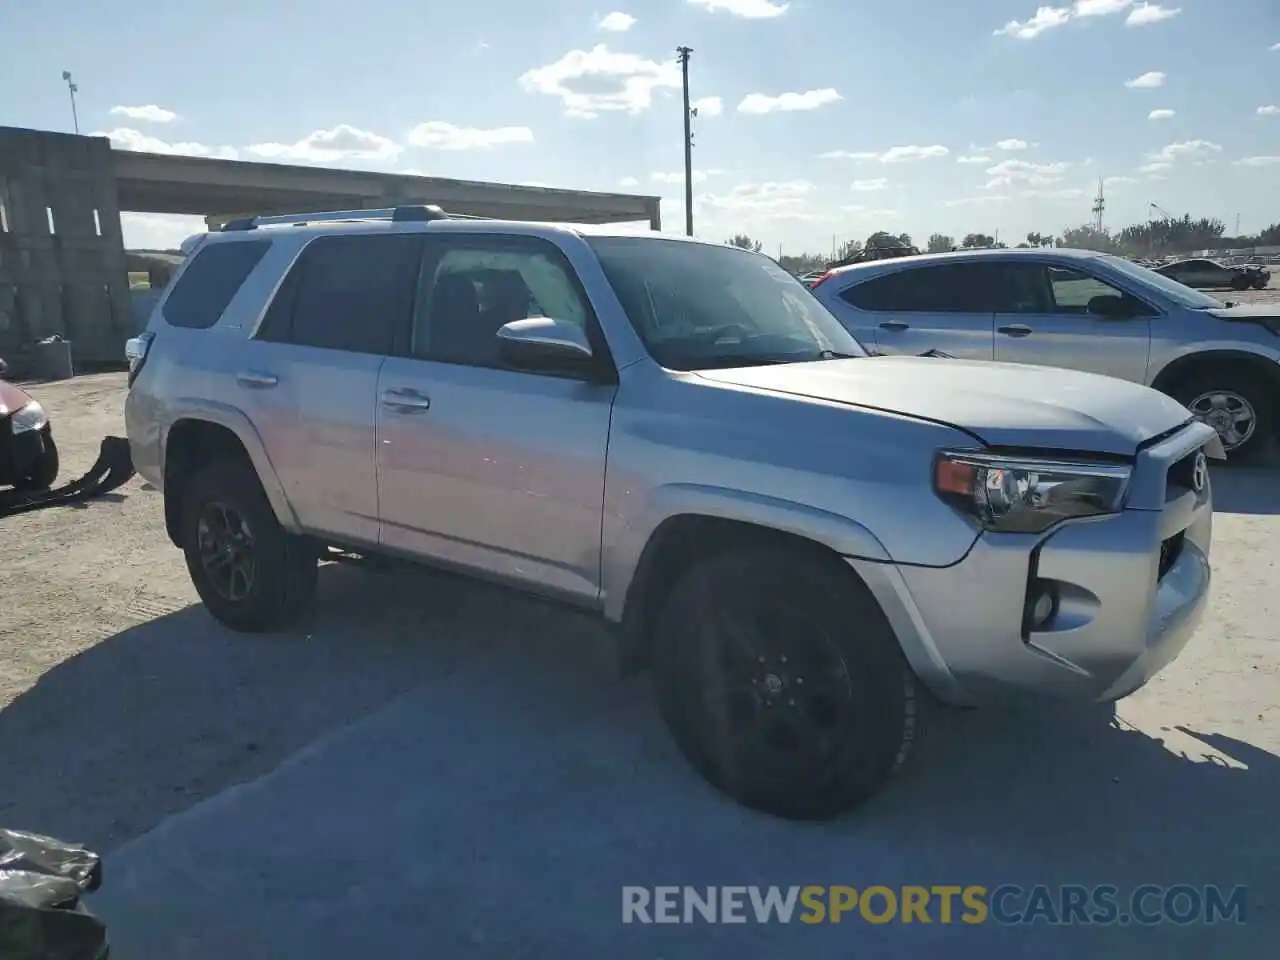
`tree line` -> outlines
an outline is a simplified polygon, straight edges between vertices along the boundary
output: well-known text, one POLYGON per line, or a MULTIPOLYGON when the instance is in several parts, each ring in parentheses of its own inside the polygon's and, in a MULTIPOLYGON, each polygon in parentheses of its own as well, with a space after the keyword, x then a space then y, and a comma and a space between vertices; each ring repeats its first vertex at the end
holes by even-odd
MULTIPOLYGON (((1193 219, 1189 214, 1179 218, 1170 217, 1127 226, 1114 232, 1106 228, 1099 231, 1091 223, 1064 229, 1057 235, 1032 232, 1014 246, 1018 248, 1052 247, 1086 249, 1137 258, 1155 258, 1190 254, 1198 250, 1243 248, 1280 245, 1280 223, 1272 224, 1256 235, 1226 236, 1225 223, 1215 218, 1193 219)), ((958 243, 952 235, 933 232, 924 244, 923 252, 935 253, 961 249, 1006 248, 1010 245, 992 235, 976 232, 963 236, 958 243)), ((915 246, 910 235, 875 231, 865 241, 849 240, 838 249, 835 260, 843 260, 867 248, 882 245, 887 241, 915 246)), ((786 269, 797 275, 823 269, 833 259, 820 254, 781 255, 779 262, 786 269)), ((760 252, 763 244, 744 234, 739 234, 726 241, 731 245, 760 252)))

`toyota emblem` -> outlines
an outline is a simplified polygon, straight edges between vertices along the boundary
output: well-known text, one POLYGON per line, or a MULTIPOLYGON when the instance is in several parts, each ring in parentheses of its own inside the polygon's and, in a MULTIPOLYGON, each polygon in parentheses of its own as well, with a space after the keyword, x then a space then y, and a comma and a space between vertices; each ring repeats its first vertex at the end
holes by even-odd
POLYGON ((1192 475, 1192 482, 1195 493, 1201 493, 1205 488, 1209 480, 1207 458, 1203 452, 1198 452, 1195 457, 1192 475))

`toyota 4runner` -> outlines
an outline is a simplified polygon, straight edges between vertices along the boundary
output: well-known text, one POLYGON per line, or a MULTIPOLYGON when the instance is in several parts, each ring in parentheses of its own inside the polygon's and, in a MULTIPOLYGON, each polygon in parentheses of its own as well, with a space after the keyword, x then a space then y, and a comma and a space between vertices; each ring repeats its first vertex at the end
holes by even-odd
POLYGON ((1108 702, 1137 689, 1181 652, 1204 610, 1210 578, 1211 492, 1205 456, 1221 457, 1221 441, 1178 402, 1142 385, 1073 371, 932 357, 872 357, 807 290, 765 255, 646 231, 452 218, 433 206, 387 210, 238 221, 198 242, 138 339, 131 341, 127 429, 137 469, 163 492, 166 527, 211 615, 238 631, 283 629, 303 614, 317 589, 318 556, 330 548, 457 569, 595 611, 614 628, 626 665, 652 667, 661 712, 681 751, 707 780, 743 803, 787 817, 828 817, 871 795, 902 765, 916 736, 923 694, 967 706, 1021 694, 1108 702))

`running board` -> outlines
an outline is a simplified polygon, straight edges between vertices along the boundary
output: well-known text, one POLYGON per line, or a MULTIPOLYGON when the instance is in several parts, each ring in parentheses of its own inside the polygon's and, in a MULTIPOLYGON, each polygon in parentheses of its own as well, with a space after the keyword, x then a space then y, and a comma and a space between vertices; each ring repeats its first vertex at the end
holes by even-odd
POLYGON ((105 437, 102 441, 99 456, 88 472, 78 479, 59 487, 38 491, 0 491, 0 518, 8 516, 52 507, 72 505, 86 501, 117 489, 135 475, 128 439, 119 437, 105 437))

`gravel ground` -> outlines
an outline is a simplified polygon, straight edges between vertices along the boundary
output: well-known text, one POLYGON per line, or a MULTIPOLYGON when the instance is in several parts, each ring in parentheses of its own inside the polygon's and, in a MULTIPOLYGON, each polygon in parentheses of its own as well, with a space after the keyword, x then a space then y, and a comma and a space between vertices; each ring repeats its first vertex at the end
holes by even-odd
MULTIPOLYGON (((948 714, 902 781, 847 822, 802 828, 750 814, 719 799, 679 760, 653 713, 646 680, 615 680, 607 645, 591 621, 497 589, 438 574, 326 568, 313 624, 293 635, 250 638, 223 631, 197 605, 180 556, 163 535, 160 496, 137 479, 100 501, 0 520, 0 823, 80 840, 109 855, 107 886, 96 898, 124 957, 349 957, 355 928, 370 956, 418 958, 425 938, 453 957, 961 956, 992 956, 1259 957, 1273 954, 1280 876, 1274 809, 1280 790, 1280 682, 1275 624, 1279 619, 1280 474, 1265 469, 1216 472, 1215 584, 1211 610, 1186 654, 1153 683, 1112 710, 948 714), (1248 927, 1015 929, 945 927, 622 927, 619 884, 982 883, 1249 884, 1248 927), (190 859, 211 861, 202 875, 190 859)), ((105 373, 38 387, 64 452, 64 478, 88 468, 102 436, 122 431, 123 375, 105 373)))

